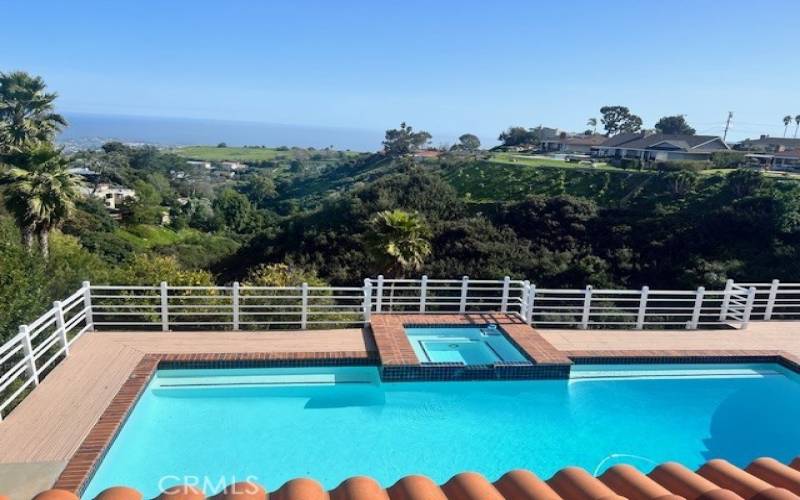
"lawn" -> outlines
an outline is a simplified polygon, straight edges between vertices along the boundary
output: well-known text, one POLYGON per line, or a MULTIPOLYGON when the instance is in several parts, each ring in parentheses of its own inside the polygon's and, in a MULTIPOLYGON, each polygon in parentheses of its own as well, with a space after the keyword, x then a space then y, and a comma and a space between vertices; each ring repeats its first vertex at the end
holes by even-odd
POLYGON ((597 162, 592 166, 586 164, 572 163, 557 159, 541 156, 528 155, 509 153, 493 153, 488 162, 512 165, 521 165, 535 167, 548 167, 577 169, 600 170, 625 171, 625 169, 611 166, 604 162, 597 162))
POLYGON ((272 160, 279 156, 290 157, 291 151, 281 151, 270 148, 219 147, 209 146, 188 146, 174 149, 173 152, 180 156, 196 160, 211 161, 231 161, 252 162, 272 160))

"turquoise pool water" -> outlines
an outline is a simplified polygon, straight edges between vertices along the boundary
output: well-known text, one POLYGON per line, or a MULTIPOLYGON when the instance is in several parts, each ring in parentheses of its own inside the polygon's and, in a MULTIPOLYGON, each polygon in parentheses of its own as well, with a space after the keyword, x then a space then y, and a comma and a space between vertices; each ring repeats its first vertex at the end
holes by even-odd
POLYGON ((408 474, 423 473, 440 482, 461 471, 475 470, 493 480, 512 468, 527 468, 546 478, 566 465, 579 465, 593 473, 624 460, 648 472, 654 463, 675 459, 692 468, 711 458, 723 457, 742 467, 755 457, 769 455, 786 462, 800 453, 800 382, 797 375, 774 365, 677 365, 576 366, 570 381, 516 381, 380 383, 376 368, 245 369, 227 370, 160 370, 149 385, 85 491, 84 498, 91 498, 109 486, 123 484, 138 488, 149 499, 163 488, 182 482, 198 482, 209 494, 220 489, 220 484, 252 478, 272 490, 293 477, 312 476, 330 488, 351 475, 371 475, 385 486, 408 474))
POLYGON ((495 324, 484 327, 413 327, 405 328, 406 335, 421 363, 432 362, 462 363, 468 365, 479 365, 494 364, 504 362, 523 362, 527 360, 505 336, 495 324))

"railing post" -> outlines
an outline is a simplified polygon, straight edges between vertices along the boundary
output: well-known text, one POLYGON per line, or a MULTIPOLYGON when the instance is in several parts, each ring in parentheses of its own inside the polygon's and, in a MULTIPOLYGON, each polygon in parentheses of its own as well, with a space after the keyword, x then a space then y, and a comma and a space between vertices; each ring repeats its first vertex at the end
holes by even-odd
POLYGON ((56 327, 59 333, 60 342, 64 350, 65 356, 69 355, 69 345, 66 331, 65 327, 64 314, 62 304, 60 301, 54 301, 53 306, 55 313, 56 327))
POLYGON ((530 291, 530 283, 527 279, 522 282, 522 287, 520 309, 520 315, 523 319, 528 320, 527 315, 528 303, 530 291))
POLYGON ((34 379, 35 386, 40 384, 38 371, 36 367, 30 335, 29 329, 27 325, 19 325, 19 333, 23 334, 23 355, 27 358, 28 364, 27 370, 29 377, 34 379))
POLYGON ((743 315, 743 321, 742 319, 741 329, 746 329, 748 325, 752 311, 756 292, 755 286, 748 289, 746 303, 743 315))
POLYGON ((460 300, 459 307, 459 313, 465 313, 467 304, 469 280, 468 276, 463 276, 462 279, 460 300))
POLYGON ((700 320, 700 316, 702 308, 702 304, 704 299, 705 287, 698 287, 695 298, 691 320, 687 326, 688 329, 697 329, 700 320))
POLYGON ((83 297, 85 313, 85 320, 87 327, 87 331, 93 331, 94 329, 93 315, 91 295, 91 286, 89 281, 83 281, 82 285, 83 291, 83 297))
POLYGON ((528 298, 527 305, 527 322, 530 326, 533 322, 533 315, 536 287, 535 285, 530 285, 529 288, 528 298))
POLYGON ((239 324, 240 319, 239 316, 240 284, 237 280, 233 283, 232 294, 232 329, 235 331, 239 330, 240 325, 239 324))
POLYGON ((780 283, 778 279, 774 279, 771 284, 767 304, 765 310, 764 316, 764 320, 771 320, 776 299, 780 283))
POLYGON ((305 330, 307 328, 308 316, 308 285, 305 281, 301 285, 301 329, 305 330))
POLYGON ((644 324, 646 319, 646 312, 648 300, 649 292, 649 286, 642 286, 637 317, 636 328, 640 330, 644 328, 644 324))
POLYGON ((382 310, 383 290, 384 286, 384 275, 379 275, 377 279, 376 302, 376 313, 380 313, 382 310))
POLYGON ((506 314, 507 310, 508 302, 510 286, 510 276, 505 276, 503 281, 503 285, 501 303, 501 312, 506 314))
POLYGON ((734 283, 733 279, 728 279, 726 282, 726 286, 723 295, 720 312, 719 321, 724 321, 727 319, 728 311, 732 293, 734 283))
POLYGON ((589 320, 591 309, 592 287, 591 285, 587 285, 584 296, 583 308, 582 312, 580 328, 583 329, 587 329, 589 325, 589 320))
POLYGON ((419 312, 424 313, 426 310, 427 288, 428 279, 427 275, 423 275, 421 281, 420 293, 419 304, 419 312))
MULTIPOLYGON (((372 285, 371 280, 365 278, 364 282, 363 295, 364 293, 363 304, 363 312, 364 320, 365 324, 369 324, 371 319, 372 303, 372 285)), ((379 288, 382 283, 382 276, 379 276, 379 288)), ((380 312, 379 308, 377 312, 380 312)))
POLYGON ((167 282, 162 281, 160 284, 161 313, 162 331, 169 331, 169 322, 168 299, 168 287, 167 282))

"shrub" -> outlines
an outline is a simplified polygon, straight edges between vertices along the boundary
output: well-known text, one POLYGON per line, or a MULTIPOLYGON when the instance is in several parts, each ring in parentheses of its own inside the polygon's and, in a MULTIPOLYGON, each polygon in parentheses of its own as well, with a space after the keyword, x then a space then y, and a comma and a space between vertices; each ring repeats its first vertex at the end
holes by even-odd
POLYGON ((633 158, 620 158, 615 166, 626 169, 641 169, 642 165, 641 160, 633 158))
POLYGON ((671 172, 684 171, 699 172, 710 167, 710 163, 705 161, 681 160, 665 160, 663 161, 655 161, 655 169, 662 172, 671 172))
POLYGON ((740 167, 746 163, 746 158, 745 153, 738 151, 719 151, 712 154, 711 161, 715 168, 728 168, 732 169, 740 167))

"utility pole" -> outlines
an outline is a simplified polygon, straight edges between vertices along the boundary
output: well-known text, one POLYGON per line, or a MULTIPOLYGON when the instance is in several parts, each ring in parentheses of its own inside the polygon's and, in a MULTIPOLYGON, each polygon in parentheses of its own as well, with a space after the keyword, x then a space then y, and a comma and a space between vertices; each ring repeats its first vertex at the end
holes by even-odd
POLYGON ((729 111, 727 119, 723 138, 723 142, 725 142, 730 125, 733 115, 733 113, 729 111))

